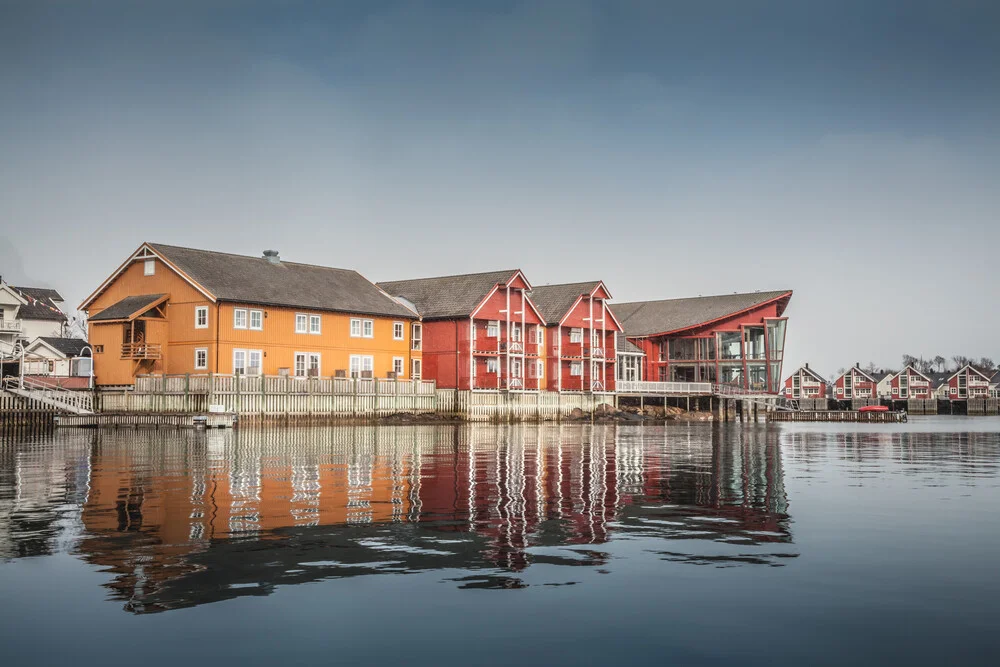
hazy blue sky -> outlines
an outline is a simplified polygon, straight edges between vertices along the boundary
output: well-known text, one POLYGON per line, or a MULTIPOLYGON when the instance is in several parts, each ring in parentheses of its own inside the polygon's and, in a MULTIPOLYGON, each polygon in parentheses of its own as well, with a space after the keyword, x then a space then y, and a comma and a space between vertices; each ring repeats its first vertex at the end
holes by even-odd
POLYGON ((786 372, 807 359, 826 373, 855 361, 895 364, 900 354, 1000 356, 998 300, 1000 174, 1000 3, 989 1, 685 2, 222 2, 0 2, 0 272, 10 279, 54 285, 74 306, 144 239, 252 254, 274 246, 289 260, 356 268, 374 281, 520 266, 535 284, 602 278, 618 301, 785 288, 793 289, 786 372))

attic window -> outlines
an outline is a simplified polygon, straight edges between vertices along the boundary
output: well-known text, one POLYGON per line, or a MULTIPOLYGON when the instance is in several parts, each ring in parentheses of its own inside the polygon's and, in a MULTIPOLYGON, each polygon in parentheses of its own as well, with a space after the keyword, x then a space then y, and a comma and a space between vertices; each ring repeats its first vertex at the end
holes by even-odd
POLYGON ((148 259, 144 261, 144 276, 150 276, 155 275, 155 260, 148 259))

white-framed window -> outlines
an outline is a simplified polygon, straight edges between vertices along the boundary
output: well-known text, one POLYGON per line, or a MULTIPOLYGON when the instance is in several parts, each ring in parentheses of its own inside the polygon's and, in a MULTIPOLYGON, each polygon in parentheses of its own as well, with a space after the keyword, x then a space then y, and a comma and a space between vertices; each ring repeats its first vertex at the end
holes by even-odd
POLYGON ((263 330, 263 310, 249 310, 249 329, 254 330, 263 330))
POLYGON ((262 371, 262 366, 263 352, 258 350, 233 349, 233 370, 234 374, 260 375, 262 371))
POLYGON ((544 378, 544 360, 536 360, 536 378, 544 378))
POLYGON ((196 348, 194 351, 194 366, 195 370, 207 370, 208 366, 208 348, 196 348))
POLYGON ((535 330, 536 338, 535 342, 540 346, 544 344, 544 328, 541 326, 537 326, 535 330))
POLYGON ((500 324, 498 320, 492 320, 488 321, 486 329, 487 337, 491 338, 495 338, 499 336, 500 324))
POLYGON ((900 390, 896 387, 893 387, 892 390, 892 394, 894 395, 898 395, 899 391, 900 390))
POLYGON ((312 377, 319 377, 321 374, 321 355, 318 353, 296 352, 294 355, 294 376, 299 378, 312 377))
POLYGON ((959 390, 955 387, 951 387, 950 389, 950 393, 953 395, 957 395, 958 391, 959 390))
POLYGON ((363 372, 373 372, 373 356, 367 355, 350 355, 350 373, 351 377, 361 377, 363 372))
POLYGON ((570 365, 570 375, 578 377, 582 376, 583 370, 583 361, 573 361, 570 365))
POLYGON ((496 374, 498 371, 498 359, 494 357, 488 357, 486 360, 486 373, 491 374, 496 374))
POLYGON ((393 340, 404 340, 405 331, 403 322, 393 322, 393 340))
POLYGON ((411 379, 416 380, 422 380, 422 359, 411 359, 411 379))
POLYGON ((321 315, 309 315, 309 334, 321 334, 321 315))
POLYGON ((570 343, 583 343, 583 328, 571 328, 569 337, 570 343))
POLYGON ((422 325, 416 322, 411 325, 411 350, 421 350, 422 342, 422 325))
POLYGON ((308 333, 308 316, 303 313, 296 313, 295 318, 295 333, 308 333))
POLYGON ((248 313, 246 309, 238 308, 233 311, 234 316, 233 323, 233 329, 246 329, 248 325, 248 313))
POLYGON ((514 324, 511 328, 511 340, 519 343, 522 339, 521 335, 522 333, 521 328, 519 324, 514 324))
POLYGON ((393 370, 395 377, 400 379, 405 376, 405 359, 402 357, 393 357, 393 370))
POLYGON ((350 322, 350 336, 354 337, 373 338, 373 320, 368 319, 352 318, 350 322))
POLYGON ((144 260, 144 276, 150 276, 155 275, 155 269, 156 267, 155 260, 151 259, 144 260))
POLYGON ((197 306, 195 309, 195 329, 204 329, 208 328, 208 312, 209 310, 207 306, 197 306))
POLYGON ((262 364, 263 354, 261 350, 247 350, 247 374, 254 375, 260 375, 262 372, 262 364))

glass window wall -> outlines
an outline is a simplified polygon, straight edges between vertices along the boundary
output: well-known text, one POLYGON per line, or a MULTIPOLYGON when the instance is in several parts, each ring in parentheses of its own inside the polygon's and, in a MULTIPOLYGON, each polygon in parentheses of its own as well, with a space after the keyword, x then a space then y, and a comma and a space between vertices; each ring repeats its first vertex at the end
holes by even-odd
POLYGON ((766 353, 764 327, 748 327, 744 329, 745 353, 745 358, 749 360, 762 360, 766 359, 766 353))
POLYGON ((755 391, 766 391, 768 386, 767 381, 767 368, 766 364, 760 363, 747 364, 748 388, 755 391))
POLYGON ((694 360, 696 357, 696 340, 691 338, 678 338, 669 340, 669 356, 670 360, 694 360))
POLYGON ((729 384, 743 386, 743 369, 742 364, 720 363, 718 371, 719 375, 719 382, 723 384, 729 384))
POLYGON ((766 321, 768 344, 768 358, 772 361, 781 361, 783 358, 783 348, 785 339, 787 320, 782 319, 780 320, 770 320, 766 321))
POLYGON ((741 336, 740 332, 718 332, 718 355, 720 360, 738 360, 742 358, 741 350, 742 346, 741 336))

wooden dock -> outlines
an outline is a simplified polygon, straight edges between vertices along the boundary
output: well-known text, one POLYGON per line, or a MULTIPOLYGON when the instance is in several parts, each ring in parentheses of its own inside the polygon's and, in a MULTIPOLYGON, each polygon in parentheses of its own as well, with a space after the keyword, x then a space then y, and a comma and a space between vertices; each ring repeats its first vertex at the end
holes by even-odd
POLYGON ((59 415, 55 417, 55 425, 60 428, 70 427, 87 428, 162 428, 169 429, 192 428, 232 428, 236 426, 237 416, 232 413, 210 414, 114 413, 100 413, 91 415, 59 415))
POLYGON ((841 422, 864 423, 899 423, 907 421, 907 413, 900 411, 874 412, 846 411, 818 410, 801 410, 799 411, 773 411, 767 413, 767 422, 841 422))
POLYGON ((0 433, 17 436, 39 432, 48 432, 52 430, 56 413, 55 409, 40 402, 25 398, 0 390, 0 433))

